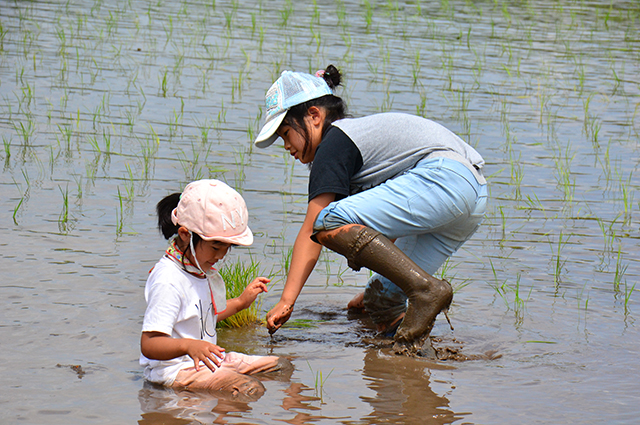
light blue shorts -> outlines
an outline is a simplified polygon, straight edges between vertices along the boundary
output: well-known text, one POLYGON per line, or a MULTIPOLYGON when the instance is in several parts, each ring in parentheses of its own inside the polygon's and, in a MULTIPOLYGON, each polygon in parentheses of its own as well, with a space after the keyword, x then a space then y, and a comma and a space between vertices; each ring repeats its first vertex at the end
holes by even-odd
MULTIPOLYGON (((465 165, 452 159, 439 157, 420 161, 414 168, 380 185, 330 204, 320 212, 314 224, 314 233, 324 230, 331 230, 349 224, 360 224, 378 231, 390 239, 396 239, 395 244, 425 271, 431 275, 476 232, 482 221, 486 210, 487 196, 486 184, 479 184, 474 175, 465 165)), ((406 296, 402 290, 383 276, 374 273, 368 282, 365 291, 365 308, 376 323, 385 323, 396 318, 406 310, 406 296)))

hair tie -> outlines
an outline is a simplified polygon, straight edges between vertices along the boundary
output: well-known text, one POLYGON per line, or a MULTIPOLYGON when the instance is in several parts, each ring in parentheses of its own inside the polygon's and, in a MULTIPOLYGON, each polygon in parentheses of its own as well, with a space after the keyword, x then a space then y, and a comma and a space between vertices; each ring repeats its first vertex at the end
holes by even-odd
POLYGON ((323 78, 325 73, 325 71, 323 70, 318 70, 317 72, 316 70, 315 76, 321 78, 323 78))

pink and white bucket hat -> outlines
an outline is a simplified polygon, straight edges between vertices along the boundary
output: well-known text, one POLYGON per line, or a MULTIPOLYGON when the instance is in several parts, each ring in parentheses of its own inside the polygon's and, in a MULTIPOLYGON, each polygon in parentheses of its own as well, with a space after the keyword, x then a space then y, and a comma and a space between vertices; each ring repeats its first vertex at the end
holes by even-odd
POLYGON ((210 241, 214 240, 237 245, 247 246, 253 244, 253 235, 248 225, 248 211, 244 200, 240 194, 223 182, 213 179, 197 180, 188 184, 182 193, 177 207, 172 212, 171 217, 174 224, 178 224, 199 235, 203 240, 210 241))

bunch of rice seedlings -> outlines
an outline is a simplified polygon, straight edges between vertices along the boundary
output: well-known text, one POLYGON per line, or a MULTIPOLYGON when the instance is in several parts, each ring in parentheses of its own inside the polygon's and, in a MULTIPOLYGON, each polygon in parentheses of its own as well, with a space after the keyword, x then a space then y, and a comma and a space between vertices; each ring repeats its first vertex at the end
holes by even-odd
MULTIPOLYGON (((225 264, 219 271, 226 285, 226 293, 227 299, 238 298, 250 282, 251 283, 257 277, 266 275, 259 269, 260 263, 253 260, 247 265, 241 261, 225 264)), ((259 322, 258 316, 262 302, 260 295, 249 307, 223 320, 218 322, 217 327, 230 328, 241 327, 253 324, 259 322)))

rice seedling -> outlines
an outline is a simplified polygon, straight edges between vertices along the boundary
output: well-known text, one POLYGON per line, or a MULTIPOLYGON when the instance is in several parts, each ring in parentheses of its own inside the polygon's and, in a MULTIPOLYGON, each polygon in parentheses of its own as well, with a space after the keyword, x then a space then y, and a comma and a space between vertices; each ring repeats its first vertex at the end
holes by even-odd
POLYGON ((589 301, 589 297, 587 293, 586 300, 584 293, 587 286, 586 282, 581 289, 581 290, 577 292, 576 300, 577 302, 578 309, 579 311, 582 307, 584 309, 585 313, 586 313, 588 306, 589 301))
POLYGON ((557 290, 558 289, 561 281, 561 275, 564 269, 565 264, 567 260, 562 258, 562 252, 569 240, 570 236, 563 240, 563 232, 561 229, 558 239, 555 252, 554 254, 554 244, 550 241, 551 248, 553 257, 555 258, 553 262, 553 272, 554 284, 557 290))
POLYGON ((324 386, 327 380, 330 376, 334 370, 333 368, 324 378, 322 370, 314 371, 311 366, 309 362, 307 361, 309 368, 314 379, 314 383, 315 395, 320 397, 322 402, 322 395, 324 386))
POLYGON ((558 144, 554 160, 556 167, 557 186, 562 189, 565 202, 571 203, 573 200, 575 189, 575 181, 571 174, 571 163, 575 157, 575 153, 571 153, 571 145, 569 141, 563 151, 561 146, 558 144))
POLYGON ((630 289, 625 279, 625 286, 624 301, 625 315, 629 315, 629 303, 631 296, 631 295, 635 289, 636 283, 635 283, 630 287, 630 289))
POLYGON ((35 123, 31 117, 27 116, 26 124, 20 121, 16 123, 15 120, 12 124, 17 134, 22 137, 23 142, 25 146, 28 146, 36 130, 35 123))
POLYGON ((8 32, 8 29, 5 29, 5 28, 2 23, 2 21, 0 21, 0 52, 4 52, 4 40, 8 32))
POLYGON ((87 139, 94 151, 97 155, 100 155, 101 152, 99 144, 97 140, 96 136, 92 135, 93 136, 88 136, 87 139))
POLYGON ((520 152, 517 161, 510 154, 511 176, 511 183, 514 188, 514 200, 521 200, 521 185, 524 175, 521 163, 521 154, 520 152))
MULTIPOLYGON (((620 244, 618 248, 617 255, 616 264, 613 279, 613 288, 615 292, 620 292, 620 287, 624 276, 628 268, 628 264, 622 264, 622 247, 620 244)), ((625 284, 626 286, 626 279, 625 284)))
POLYGON ((165 67, 164 71, 159 78, 161 95, 163 97, 167 97, 168 85, 168 69, 165 67))
POLYGON ((69 213, 68 190, 68 184, 63 192, 61 186, 57 185, 61 193, 63 202, 61 212, 58 219, 58 227, 61 232, 67 232, 69 229, 69 213))
POLYGON ((127 177, 125 181, 125 185, 126 199, 128 203, 131 203, 135 197, 135 188, 133 172, 129 163, 125 163, 125 168, 127 171, 127 177))
POLYGON ((11 138, 7 139, 4 135, 2 136, 3 142, 3 146, 5 161, 5 168, 11 156, 11 142, 12 142, 11 138))
POLYGON ((624 218, 626 224, 630 224, 631 220, 632 213, 632 209, 634 193, 632 189, 630 189, 632 176, 633 172, 629 172, 629 176, 625 181, 616 169, 616 172, 618 174, 620 186, 620 191, 622 195, 622 200, 623 206, 622 215, 624 218))
POLYGON ((513 309, 517 325, 521 325, 523 323, 526 304, 530 297, 532 292, 533 286, 529 289, 529 292, 524 299, 521 295, 520 288, 521 273, 517 273, 516 282, 513 289, 514 295, 513 309))
POLYGON ((18 190, 21 195, 20 199, 16 205, 13 210, 12 218, 15 225, 18 225, 17 218, 18 213, 25 200, 28 199, 30 192, 30 183, 27 172, 23 168, 22 173, 24 178, 27 185, 26 190, 22 191, 19 184, 12 177, 14 184, 18 190))
POLYGON ((291 16, 293 12, 293 7, 294 9, 293 2, 290 0, 285 0, 283 7, 280 13, 282 19, 281 23, 282 27, 286 27, 291 16))
MULTIPOLYGON (((225 263, 219 272, 225 283, 227 299, 235 298, 241 295, 249 283, 260 276, 265 276, 264 272, 260 269, 260 263, 251 258, 250 262, 247 264, 241 261, 237 261, 231 264, 225 263)), ((252 305, 230 317, 217 323, 217 327, 229 328, 240 327, 250 325, 259 322, 258 315, 261 309, 262 300, 259 296, 252 305)), ((265 277, 271 278, 270 274, 265 277)))
POLYGON ((118 203, 116 206, 116 236, 121 236, 123 232, 124 218, 124 214, 123 199, 122 195, 120 191, 120 187, 118 185, 117 190, 117 197, 118 203))
POLYGON ((289 271, 292 256, 293 252, 293 247, 289 247, 286 251, 284 250, 281 251, 280 273, 282 273, 283 277, 287 278, 286 277, 289 271))
POLYGON ((365 29, 368 33, 368 31, 371 27, 373 19, 373 7, 372 3, 368 0, 364 0, 364 5, 365 9, 364 16, 365 25, 365 29))

